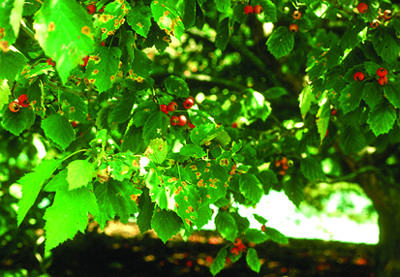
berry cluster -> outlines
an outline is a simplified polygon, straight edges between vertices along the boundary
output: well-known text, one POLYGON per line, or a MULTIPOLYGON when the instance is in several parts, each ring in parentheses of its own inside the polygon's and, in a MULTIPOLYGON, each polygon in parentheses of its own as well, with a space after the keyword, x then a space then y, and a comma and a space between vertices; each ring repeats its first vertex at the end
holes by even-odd
MULTIPOLYGON (((390 10, 385 10, 383 15, 379 9, 379 13, 378 17, 371 22, 369 23, 372 29, 373 28, 377 28, 382 22, 379 20, 387 21, 391 19, 392 17, 392 11, 390 10)), ((368 5, 365 3, 360 3, 357 5, 357 9, 360 14, 365 14, 368 10, 368 5)))
POLYGON ((231 252, 232 254, 237 256, 241 252, 247 251, 246 250, 246 246, 242 243, 241 239, 237 238, 236 238, 233 243, 235 247, 231 248, 231 252))
MULTIPOLYGON (((181 126, 185 126, 187 122, 187 119, 185 115, 180 115, 178 116, 172 116, 170 119, 171 125, 176 126, 176 125, 181 126)), ((169 112, 173 112, 178 108, 178 104, 175 102, 171 102, 167 105, 161 104, 160 107, 161 111, 168 115, 169 112)), ((184 101, 183 105, 185 109, 191 109, 194 104, 194 99, 193 97, 189 97, 184 101)), ((192 124, 190 120, 188 122, 188 127, 192 129, 196 127, 192 124)))
MULTIPOLYGON (((292 19, 298 20, 300 19, 302 15, 300 11, 296 10, 295 12, 294 10, 292 17, 294 18, 292 19)), ((297 32, 298 31, 298 27, 296 23, 295 25, 294 23, 289 26, 289 30, 293 33, 297 32)))
POLYGON ((284 176, 286 174, 286 170, 291 166, 293 162, 291 161, 288 162, 288 159, 286 157, 282 157, 280 160, 276 160, 275 165, 277 168, 280 167, 281 167, 281 170, 279 172, 280 175, 284 176))
MULTIPOLYGON (((379 78, 378 81, 381 86, 383 86, 387 84, 388 82, 388 80, 386 76, 387 74, 387 70, 381 67, 377 70, 377 74, 379 78)), ((356 81, 363 81, 364 79, 364 74, 361 72, 356 72, 354 75, 355 82, 356 81)))
POLYGON ((244 11, 246 15, 251 14, 254 12, 256 14, 260 14, 263 10, 262 6, 258 5, 254 6, 254 8, 250 5, 249 5, 244 8, 244 11))
POLYGON ((9 109, 10 111, 15 113, 19 111, 21 106, 22 107, 25 108, 29 106, 29 103, 28 98, 26 94, 23 94, 18 97, 18 100, 16 100, 10 103, 9 105, 9 109))

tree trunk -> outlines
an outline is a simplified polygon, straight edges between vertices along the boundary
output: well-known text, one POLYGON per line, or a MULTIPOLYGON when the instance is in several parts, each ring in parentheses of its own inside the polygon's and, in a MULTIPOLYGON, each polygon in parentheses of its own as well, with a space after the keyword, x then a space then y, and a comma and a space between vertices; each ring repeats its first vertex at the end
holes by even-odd
POLYGON ((376 265, 375 276, 380 277, 396 277, 400 276, 400 189, 387 184, 382 180, 378 178, 376 172, 369 172, 359 176, 360 184, 368 196, 372 201, 379 216, 378 222, 380 231, 377 255, 376 260, 376 265))

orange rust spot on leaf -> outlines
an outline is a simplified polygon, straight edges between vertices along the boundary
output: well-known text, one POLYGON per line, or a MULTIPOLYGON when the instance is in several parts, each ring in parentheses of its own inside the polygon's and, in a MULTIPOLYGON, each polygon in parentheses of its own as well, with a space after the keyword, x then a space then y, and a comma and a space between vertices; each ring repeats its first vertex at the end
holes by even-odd
POLYGON ((184 196, 184 200, 187 201, 188 201, 188 197, 186 196, 184 196))
POLYGON ((89 79, 89 83, 93 84, 94 82, 95 84, 95 79, 89 79))
POLYGON ((99 73, 99 70, 95 69, 92 74, 93 75, 95 75, 99 73))
POLYGON ((197 169, 196 165, 192 165, 189 167, 193 170, 191 171, 196 171, 197 169))
POLYGON ((50 22, 48 26, 48 31, 50 32, 55 30, 55 23, 54 22, 50 22))
POLYGON ((107 31, 107 29, 103 27, 102 30, 101 28, 102 33, 106 33, 107 31))
POLYGON ((110 78, 111 80, 112 81, 113 81, 115 77, 113 74, 110 78))
POLYGON ((190 211, 188 210, 186 210, 186 213, 190 213, 190 211))
POLYGON ((91 32, 90 28, 87 26, 83 26, 81 30, 82 33, 86 35, 89 35, 91 32))

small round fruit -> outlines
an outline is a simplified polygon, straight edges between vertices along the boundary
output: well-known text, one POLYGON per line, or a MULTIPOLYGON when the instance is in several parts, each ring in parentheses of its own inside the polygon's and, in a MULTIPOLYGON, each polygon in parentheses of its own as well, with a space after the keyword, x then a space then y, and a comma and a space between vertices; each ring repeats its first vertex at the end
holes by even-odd
POLYGON ((242 243, 237 246, 240 252, 244 252, 246 250, 246 246, 242 243))
POLYGON ((249 5, 245 7, 244 10, 245 14, 247 15, 253 13, 253 7, 249 5))
POLYGON ((301 18, 302 14, 298 11, 297 10, 293 12, 293 17, 295 20, 299 20, 301 18))
POLYGON ((19 105, 23 107, 24 108, 28 107, 29 105, 29 103, 28 98, 26 94, 23 94, 19 96, 18 101, 19 105))
POLYGON ((183 105, 185 109, 191 109, 194 104, 194 100, 192 98, 188 98, 184 101, 183 105))
POLYGON ((377 28, 379 25, 379 21, 376 19, 374 19, 372 23, 370 22, 371 29, 372 28, 377 28))
POLYGON ((359 13, 363 14, 367 12, 368 8, 368 5, 364 3, 359 3, 357 7, 357 8, 359 12, 359 13))
POLYGON ((296 24, 292 24, 289 26, 289 30, 293 33, 297 32, 298 30, 298 26, 296 24))
POLYGON ((176 102, 170 102, 167 107, 168 111, 171 111, 172 112, 176 110, 178 106, 176 102))
POLYGON ((282 161, 277 160, 275 163, 276 168, 277 167, 280 167, 282 163, 280 162, 282 161))
POLYGON ((72 121, 71 124, 74 129, 78 124, 78 122, 76 121, 72 121))
POLYGON ((99 44, 102 46, 105 46, 105 41, 103 41, 99 44))
POLYGON ((265 232, 266 227, 264 223, 261 227, 261 231, 264 232, 265 232))
POLYGON ((260 14, 263 10, 262 6, 260 5, 256 5, 254 8, 254 13, 256 14, 260 14))
POLYGON ((96 11, 96 6, 92 4, 88 6, 87 7, 87 12, 90 14, 94 14, 96 11))
POLYGON ((377 71, 377 75, 380 77, 383 77, 387 75, 387 70, 381 67, 381 69, 380 67, 377 71))
POLYGON ((179 122, 178 125, 181 126, 182 126, 186 125, 187 121, 187 120, 186 116, 182 115, 181 115, 177 118, 179 118, 179 122))
POLYGON ((10 111, 15 113, 19 111, 20 110, 20 106, 18 102, 14 101, 15 102, 11 102, 9 105, 9 109, 10 111))
POLYGON ((293 160, 288 160, 287 166, 288 165, 290 167, 294 165, 294 164, 293 160))
POLYGON ((87 64, 89 59, 89 55, 83 58, 83 64, 81 64, 82 67, 86 67, 87 64))
POLYGON ((284 170, 282 170, 278 173, 283 176, 286 174, 286 171, 284 170))
POLYGON ((171 125, 176 126, 179 122, 179 118, 176 116, 172 116, 170 120, 171 124, 171 125))
POLYGON ((288 160, 287 159, 286 157, 282 157, 281 161, 282 165, 286 165, 288 160))
POLYGON ((286 164, 284 165, 282 165, 282 169, 285 170, 286 170, 290 167, 286 164))
POLYGON ((327 137, 328 133, 329 130, 327 128, 324 138, 327 137))
POLYGON ((388 82, 388 80, 386 76, 382 76, 384 77, 380 77, 378 80, 379 84, 383 86, 387 84, 388 82))
POLYGON ((160 106, 160 110, 166 114, 168 114, 168 110, 166 105, 162 104, 160 106))
POLYGON ((383 16, 384 20, 388 20, 391 19, 392 15, 392 12, 390 10, 386 10, 385 9, 384 14, 383 16))
POLYGON ((105 6, 104 6, 98 11, 101 13, 103 13, 105 10, 105 6))
POLYGON ((50 59, 46 60, 47 64, 53 66, 54 67, 55 66, 55 62, 52 61, 52 58, 48 58, 50 59))
POLYGON ((192 129, 196 127, 189 119, 188 123, 188 127, 192 129))
POLYGON ((331 111, 331 115, 334 115, 338 112, 336 111, 338 110, 334 109, 331 111))
POLYGON ((238 247, 233 247, 231 250, 231 252, 232 254, 237 256, 238 254, 239 256, 239 251, 238 247))
POLYGON ((238 126, 236 122, 235 122, 233 123, 232 123, 231 127, 233 128, 237 128, 238 126))
POLYGON ((355 82, 356 81, 362 81, 364 78, 364 74, 360 72, 356 72, 354 75, 355 82))
POLYGON ((242 242, 240 238, 236 238, 233 243, 236 247, 237 246, 241 244, 242 244, 242 242))

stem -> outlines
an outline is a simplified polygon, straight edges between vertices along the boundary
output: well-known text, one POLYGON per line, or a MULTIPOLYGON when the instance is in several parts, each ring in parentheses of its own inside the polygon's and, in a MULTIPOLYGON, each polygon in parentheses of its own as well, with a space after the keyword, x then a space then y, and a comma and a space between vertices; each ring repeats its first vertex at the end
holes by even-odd
POLYGON ((35 34, 29 27, 28 28, 26 24, 23 20, 22 18, 21 21, 21 28, 26 32, 28 36, 32 38, 32 39, 36 41, 35 34))
POLYGON ((88 149, 82 149, 80 150, 79 150, 71 154, 64 158, 63 157, 63 161, 64 161, 74 155, 80 152, 89 151, 88 149))

